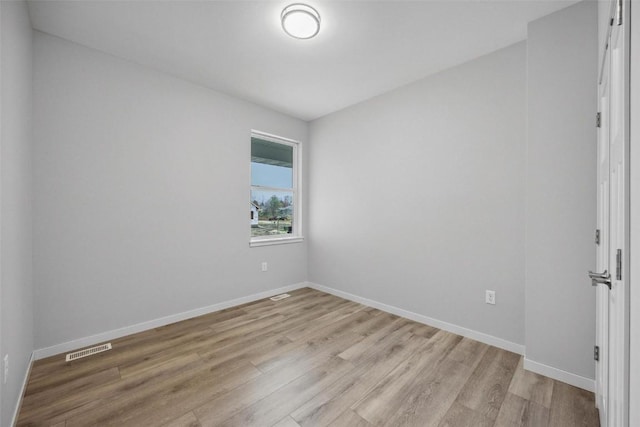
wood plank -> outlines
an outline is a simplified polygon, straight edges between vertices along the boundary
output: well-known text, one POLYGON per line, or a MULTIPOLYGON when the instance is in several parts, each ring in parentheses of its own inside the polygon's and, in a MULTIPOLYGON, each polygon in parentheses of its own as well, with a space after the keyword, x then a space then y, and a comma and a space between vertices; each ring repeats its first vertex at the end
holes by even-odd
POLYGON ((509 392, 506 396, 495 423, 495 427, 531 427, 544 426, 548 425, 550 410, 536 402, 530 401, 514 394, 509 392))
MULTIPOLYGON (((250 352, 253 357, 265 352, 264 343, 268 340, 275 340, 282 341, 284 344, 292 341, 285 336, 286 331, 296 327, 302 323, 313 323, 317 315, 313 313, 301 313, 291 317, 279 323, 251 332, 244 334, 238 334, 235 339, 222 345, 219 342, 214 346, 199 352, 203 359, 209 361, 217 360, 222 361, 241 355, 249 355, 250 352)), ((330 327, 323 331, 332 331, 330 327)))
POLYGON ((199 328, 220 322, 227 321, 234 318, 246 316, 247 312, 241 309, 234 309, 232 310, 215 312, 196 317, 197 318, 188 319, 155 328, 154 330, 160 334, 169 333, 178 333, 183 332, 186 330, 199 328))
POLYGON ((295 294, 289 298, 275 302, 268 299, 263 304, 242 310, 246 314, 240 318, 236 317, 221 321, 217 320, 208 326, 216 332, 221 332, 264 317, 275 314, 279 314, 285 316, 289 316, 311 311, 315 311, 319 313, 318 317, 327 313, 327 310, 336 305, 345 303, 343 300, 332 298, 328 294, 317 294, 305 295, 301 297, 295 294))
POLYGON ((439 422, 439 427, 492 427, 494 424, 493 420, 457 402, 454 402, 440 423, 439 422))
POLYGON ((163 427, 201 427, 201 424, 192 412, 188 412, 182 416, 168 423, 163 425, 163 427))
POLYGON ((295 410, 291 415, 301 426, 323 426, 331 424, 339 414, 345 412, 399 364, 409 356, 416 352, 425 345, 425 339, 417 338, 407 330, 400 329, 395 335, 388 335, 386 340, 380 341, 378 346, 370 348, 368 352, 362 355, 356 360, 351 361, 357 367, 295 410))
POLYGON ((521 357, 508 390, 509 392, 528 400, 535 402, 547 408, 551 408, 551 399, 553 388, 553 380, 533 372, 524 370, 523 365, 524 358, 521 357))
POLYGON ((86 426, 94 423, 107 426, 158 426, 170 421, 175 418, 176 413, 183 413, 204 402, 260 375, 260 372, 251 365, 245 364, 231 370, 218 367, 211 368, 206 366, 199 370, 169 380, 153 388, 147 388, 136 393, 126 395, 116 396, 91 413, 87 413, 67 419, 67 427, 86 426))
POLYGON ((453 404, 460 391, 484 356, 484 351, 468 351, 471 349, 482 350, 478 343, 454 335, 455 340, 443 335, 439 331, 431 340, 439 339, 432 345, 439 357, 434 357, 430 363, 422 366, 413 378, 409 377, 403 388, 389 408, 388 413, 379 412, 376 417, 361 414, 364 418, 373 423, 395 425, 435 426, 439 424, 453 404))
MULTIPOLYGON (((448 354, 462 338, 444 331, 440 331, 427 341, 425 346, 399 365, 359 402, 352 407, 362 418, 375 425, 384 423, 391 424, 398 422, 410 422, 403 419, 410 412, 416 414, 425 393, 429 396, 435 381, 444 381, 447 385, 454 377, 458 383, 472 373, 461 364, 451 361, 448 365, 444 365, 448 354), (444 373, 435 378, 425 379, 426 374, 434 370, 444 373)), ((447 406, 442 414, 446 413, 447 406)))
POLYGON ((332 427, 371 427, 372 425, 365 420, 356 413, 350 409, 347 409, 334 420, 330 425, 332 427))
POLYGON ((318 310, 327 312, 340 305, 347 302, 328 294, 314 292, 301 297, 293 295, 289 298, 281 300, 275 302, 271 301, 270 305, 251 309, 250 312, 255 314, 264 313, 279 313, 285 315, 289 315, 312 310, 318 310))
MULTIPOLYGON (((388 335, 406 326, 410 326, 411 322, 405 319, 399 318, 391 319, 385 325, 378 328, 377 331, 367 334, 363 340, 351 346, 339 355, 342 358, 346 360, 351 360, 356 358, 367 352, 371 347, 375 346, 388 335)), ((383 318, 384 314, 376 317, 383 318)))
POLYGON ((221 333, 235 328, 242 327, 260 320, 264 318, 268 318, 276 315, 280 320, 285 319, 283 315, 273 311, 274 309, 270 307, 270 311, 266 311, 259 313, 246 313, 245 315, 239 316, 219 322, 209 324, 209 328, 214 332, 221 335, 221 333))
POLYGON ((283 315, 278 313, 274 313, 269 315, 263 316, 256 318, 250 318, 244 323, 223 331, 222 332, 214 331, 215 339, 211 341, 211 344, 215 344, 217 346, 224 346, 236 342, 237 337, 243 337, 243 338, 256 333, 260 333, 266 329, 268 329, 273 326, 280 326, 287 318, 283 315))
POLYGON ((337 380, 353 367, 349 362, 334 356, 327 364, 304 375, 279 389, 220 424, 221 427, 238 426, 246 427, 272 425, 328 386, 337 380))
POLYGON ((33 393, 27 395, 23 398, 22 405, 22 411, 29 412, 36 408, 57 404, 61 396, 68 396, 72 394, 84 394, 92 390, 120 380, 120 376, 118 368, 111 368, 72 380, 68 382, 33 393))
POLYGON ((384 423, 389 425, 425 427, 430 426, 437 426, 445 416, 462 388, 472 373, 472 368, 446 358, 445 358, 434 366, 426 367, 420 371, 412 381, 408 384, 406 389, 403 393, 405 397, 400 401, 394 402, 393 411, 384 415, 384 423))
POLYGON ((496 419, 521 356, 513 353, 490 346, 457 399, 457 401, 465 406, 478 412, 492 420, 496 419))
POLYGON ((473 368, 475 369, 478 364, 490 347, 489 345, 465 337, 457 344, 447 357, 452 360, 473 368))
POLYGON ((358 333, 364 335, 365 337, 373 334, 383 329, 388 325, 394 321, 401 319, 400 317, 390 314, 379 311, 374 312, 364 309, 361 311, 368 314, 373 318, 373 322, 369 322, 365 325, 362 325, 354 328, 353 331, 358 333))
POLYGON ((160 383, 173 377, 200 368, 204 365, 199 356, 193 354, 175 358, 158 367, 153 371, 147 371, 120 381, 82 393, 71 393, 60 395, 58 400, 45 402, 36 401, 33 407, 28 410, 21 411, 20 420, 26 423, 40 423, 46 420, 58 422, 76 415, 93 410, 96 405, 102 405, 103 401, 114 396, 130 395, 140 390, 156 387, 160 383))
POLYGON ((66 418, 74 415, 88 412, 94 409, 99 408, 102 403, 101 399, 93 400, 78 406, 64 413, 64 416, 55 416, 47 417, 44 421, 42 420, 34 421, 24 417, 20 417, 17 423, 17 427, 32 427, 34 426, 64 424, 66 427, 66 418))
POLYGON ((338 309, 319 317, 312 322, 308 322, 295 327, 287 332, 286 336, 293 341, 301 338, 314 332, 321 330, 331 324, 341 320, 355 313, 364 309, 363 305, 351 301, 350 303, 346 304, 338 309))
POLYGON ((437 333, 439 329, 428 325, 422 324, 415 322, 411 322, 412 326, 410 330, 415 336, 419 336, 425 338, 430 338, 437 333))
POLYGON ((234 390, 208 402, 193 411, 204 425, 216 425, 271 394, 287 384, 311 371, 321 369, 334 358, 337 353, 355 339, 359 335, 349 334, 338 337, 320 351, 316 352, 308 359, 299 361, 286 366, 281 369, 270 371, 234 390))
POLYGON ((273 425, 273 427, 300 427, 298 423, 297 423, 289 416, 288 416, 284 418, 279 422, 273 425))
MULTIPOLYGON (((264 371, 268 371, 267 364, 272 363, 279 358, 287 358, 286 354, 290 352, 295 351, 305 344, 302 343, 322 342, 336 337, 346 333, 353 333, 364 336, 364 334, 355 331, 369 330, 372 326, 376 317, 362 311, 356 313, 330 325, 323 329, 314 332, 288 344, 268 351, 264 350, 260 353, 255 355, 251 358, 251 362, 256 366, 261 366, 264 371)), ((355 345, 362 340, 359 338, 350 344, 355 345)))
MULTIPOLYGON (((330 344, 332 340, 350 332, 349 326, 353 324, 357 324, 363 319, 373 319, 368 313, 361 312, 354 314, 334 323, 332 328, 325 328, 321 334, 316 334, 313 338, 302 341, 297 347, 291 348, 284 354, 279 354, 273 357, 255 365, 261 372, 266 372, 284 367, 289 364, 294 363, 298 360, 303 360, 307 358, 312 354, 319 351, 323 351, 325 346, 330 344)), ((353 339, 339 350, 342 351, 350 344, 358 342, 362 337, 352 332, 353 339)))
POLYGON ((594 394, 586 391, 558 381, 554 381, 554 386, 549 418, 549 426, 557 427, 566 426, 576 426, 595 427, 599 426, 599 421, 597 409, 595 407, 595 401, 594 394))
POLYGON ((220 364, 227 363, 235 359, 242 359, 248 361, 255 357, 262 352, 268 352, 275 351, 279 348, 289 345, 292 342, 287 338, 274 332, 267 332, 264 337, 257 336, 220 349, 214 347, 211 351, 198 352, 204 361, 213 364, 220 364))

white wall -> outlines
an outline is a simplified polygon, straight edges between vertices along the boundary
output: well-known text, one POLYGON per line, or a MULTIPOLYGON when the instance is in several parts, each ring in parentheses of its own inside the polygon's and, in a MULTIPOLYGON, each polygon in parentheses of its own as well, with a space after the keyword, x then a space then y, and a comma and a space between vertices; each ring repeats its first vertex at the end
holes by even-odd
POLYGON ((36 349, 303 281, 307 274, 306 243, 249 248, 250 129, 255 129, 307 142, 306 123, 102 53, 40 33, 35 33, 35 149, 35 217, 36 349), (260 261, 269 261, 269 272, 260 272, 260 261))
POLYGON ((0 314, 0 358, 8 353, 10 370, 7 383, 1 385, 0 425, 9 426, 19 398, 33 347, 33 296, 32 273, 32 217, 31 213, 32 181, 32 33, 25 2, 1 2, 0 4, 0 53, 1 98, 0 115, 0 169, 1 173, 0 246, 0 314))
POLYGON ((591 379, 594 375, 593 347, 595 340, 595 293, 586 274, 595 267, 594 231, 596 226, 596 130, 595 126, 597 71, 597 3, 585 1, 530 23, 528 29, 528 124, 526 206, 526 356, 528 360, 591 379))
POLYGON ((524 202, 526 49, 523 42, 312 122, 310 129, 310 215, 309 278, 313 282, 494 336, 516 344, 524 344, 524 202), (484 303, 486 288, 497 292, 497 304, 493 306, 484 303))

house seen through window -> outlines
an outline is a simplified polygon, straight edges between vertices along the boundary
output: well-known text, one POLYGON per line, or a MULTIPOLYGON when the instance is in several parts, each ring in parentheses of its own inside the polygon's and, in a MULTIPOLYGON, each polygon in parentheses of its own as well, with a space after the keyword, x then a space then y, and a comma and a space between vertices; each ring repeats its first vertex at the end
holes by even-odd
POLYGON ((297 155, 298 143, 271 136, 253 133, 251 140, 251 179, 250 212, 251 236, 252 242, 256 241, 294 237, 298 235, 297 212, 297 155))

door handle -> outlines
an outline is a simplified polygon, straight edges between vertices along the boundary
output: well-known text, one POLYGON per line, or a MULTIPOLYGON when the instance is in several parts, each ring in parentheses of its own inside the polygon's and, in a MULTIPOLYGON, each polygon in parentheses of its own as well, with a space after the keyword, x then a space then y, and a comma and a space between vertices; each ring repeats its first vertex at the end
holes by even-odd
POLYGON ((587 272, 589 276, 592 281, 592 286, 597 286, 597 284, 603 284, 607 285, 610 290, 611 288, 611 277, 607 270, 603 270, 605 271, 602 273, 595 273, 591 271, 587 272))

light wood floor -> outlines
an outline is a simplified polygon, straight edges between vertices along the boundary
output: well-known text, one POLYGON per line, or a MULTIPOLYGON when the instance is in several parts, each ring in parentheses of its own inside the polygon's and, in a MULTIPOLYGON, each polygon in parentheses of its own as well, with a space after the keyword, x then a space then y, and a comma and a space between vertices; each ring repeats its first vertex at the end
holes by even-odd
POLYGON ((126 426, 346 426, 353 427, 377 425, 404 426, 598 426, 593 394, 523 370, 521 356, 307 288, 292 292, 290 298, 276 302, 266 299, 114 340, 113 350, 66 364, 62 355, 37 361, 33 367, 17 425, 22 426, 37 425, 62 427, 103 425, 126 426))

